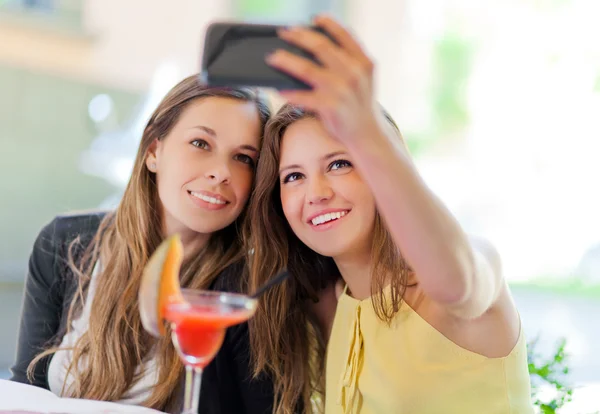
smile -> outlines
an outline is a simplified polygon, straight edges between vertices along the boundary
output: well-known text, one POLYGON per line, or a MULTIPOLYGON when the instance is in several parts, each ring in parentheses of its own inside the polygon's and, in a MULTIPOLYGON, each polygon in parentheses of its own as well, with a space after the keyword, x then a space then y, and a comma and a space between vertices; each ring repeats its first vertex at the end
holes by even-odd
POLYGON ((217 209, 223 208, 230 203, 230 202, 223 197, 217 194, 206 192, 200 192, 192 191, 188 190, 188 193, 194 201, 196 199, 196 203, 212 210, 217 209))
POLYGON ((309 219, 309 223, 315 226, 319 226, 339 220, 347 215, 351 210, 341 210, 339 211, 329 212, 317 215, 309 219))

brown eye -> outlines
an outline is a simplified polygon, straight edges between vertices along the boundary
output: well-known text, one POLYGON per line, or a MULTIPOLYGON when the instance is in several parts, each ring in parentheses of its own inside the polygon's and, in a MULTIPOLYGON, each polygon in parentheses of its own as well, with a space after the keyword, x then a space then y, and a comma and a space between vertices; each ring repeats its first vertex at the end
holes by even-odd
POLYGON ((290 182, 296 181, 302 178, 302 174, 295 172, 287 175, 286 175, 282 181, 284 184, 290 182))
POLYGON ((235 159, 249 165, 249 166, 253 167, 255 166, 255 162, 253 158, 245 154, 240 154, 236 155, 235 159))
POLYGON ((328 170, 338 170, 344 168, 352 167, 352 165, 349 161, 341 159, 339 160, 333 161, 329 166, 328 170))
POLYGON ((209 147, 208 143, 204 140, 200 139, 195 139, 190 142, 191 144, 192 145, 200 149, 208 149, 209 147))

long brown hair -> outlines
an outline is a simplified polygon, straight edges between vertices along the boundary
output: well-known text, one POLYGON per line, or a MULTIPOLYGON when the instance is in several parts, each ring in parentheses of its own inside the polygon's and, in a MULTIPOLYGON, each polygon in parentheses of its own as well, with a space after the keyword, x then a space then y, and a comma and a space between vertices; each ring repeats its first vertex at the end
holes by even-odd
MULTIPOLYGON (((157 340, 143 330, 138 310, 138 295, 143 267, 163 238, 161 223, 162 216, 156 185, 155 174, 148 171, 145 162, 149 147, 156 139, 161 140, 167 136, 187 106, 197 99, 216 97, 252 102, 256 105, 261 123, 261 136, 270 113, 268 105, 255 91, 247 89, 207 88, 200 83, 198 76, 194 75, 183 80, 167 94, 149 119, 142 136, 131 177, 118 208, 104 218, 92 242, 87 246, 80 246, 80 240, 76 239, 70 244, 68 258, 70 269, 78 279, 79 283, 68 313, 67 330, 71 329, 72 321, 81 313, 95 263, 101 257, 101 268, 97 280, 96 290, 103 293, 93 298, 88 329, 74 345, 72 361, 68 369, 75 379, 73 386, 62 390, 70 397, 112 401, 120 399, 141 376, 136 370, 155 351, 158 373, 158 381, 144 406, 172 412, 179 403, 175 390, 182 376, 183 368, 168 335, 157 340), (85 251, 77 259, 73 252, 77 249, 85 251), (81 362, 89 369, 77 370, 81 362)), ((244 255, 238 230, 247 212, 243 211, 239 218, 230 226, 213 234, 205 247, 182 264, 181 280, 182 286, 198 289, 207 289, 219 273, 229 266, 243 259, 244 255)), ((28 369, 32 376, 33 366, 43 358, 56 352, 60 348, 54 347, 38 355, 28 369)))
MULTIPOLYGON (((257 185, 251 197, 249 208, 249 217, 244 233, 245 240, 254 250, 249 259, 251 268, 249 284, 252 291, 286 267, 292 276, 262 297, 256 314, 250 322, 251 351, 255 374, 265 370, 270 372, 275 382, 276 400, 276 412, 290 413, 299 399, 303 405, 305 413, 312 412, 312 403, 324 397, 324 363, 325 347, 323 339, 307 307, 309 300, 318 301, 318 291, 336 280, 340 274, 332 258, 323 256, 313 251, 298 239, 287 222, 282 209, 278 176, 282 138, 287 128, 293 123, 305 118, 315 118, 314 114, 290 105, 284 105, 267 124, 257 172, 257 185)), ((372 299, 375 310, 380 319, 389 322, 399 310, 408 279, 409 269, 385 226, 382 217, 377 212, 372 247, 372 299), (387 303, 382 291, 391 280, 391 303, 387 303)), ((391 117, 384 112, 385 117, 400 135, 398 128, 391 117)))

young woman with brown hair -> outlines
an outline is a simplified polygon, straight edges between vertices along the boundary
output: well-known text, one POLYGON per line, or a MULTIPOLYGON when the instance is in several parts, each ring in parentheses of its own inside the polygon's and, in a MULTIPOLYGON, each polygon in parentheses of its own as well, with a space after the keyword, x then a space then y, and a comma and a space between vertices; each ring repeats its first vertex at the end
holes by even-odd
POLYGON ((309 91, 292 91, 282 94, 289 102, 268 122, 257 172, 257 187, 252 195, 246 236, 253 249, 250 284, 254 289, 286 267, 292 276, 263 297, 255 317, 249 323, 255 372, 270 371, 275 380, 278 412, 290 412, 291 403, 301 397, 308 411, 322 385, 325 371, 325 413, 404 413, 423 414, 454 413, 532 414, 526 347, 520 319, 501 271, 498 255, 488 242, 469 238, 439 199, 428 189, 416 169, 393 121, 386 118, 374 99, 373 86, 374 64, 355 39, 336 22, 323 16, 315 21, 337 41, 305 28, 282 30, 281 37, 315 55, 322 65, 280 50, 268 57, 269 64, 295 76, 314 87, 309 91), (336 305, 332 287, 342 279, 344 288, 336 305), (327 303, 337 306, 332 326, 326 315, 327 303), (316 300, 325 303, 318 312, 314 312, 316 300))
MULTIPOLYGON (((268 106, 254 91, 242 89, 208 88, 200 83, 197 76, 190 76, 174 87, 160 103, 145 127, 130 180, 119 206, 113 212, 59 216, 43 229, 35 243, 29 265, 13 380, 43 387, 63 396, 136 404, 176 413, 181 402, 183 367, 168 336, 156 340, 143 330, 138 309, 138 292, 143 269, 149 257, 164 238, 173 233, 180 233, 184 246, 184 261, 181 274, 181 286, 197 289, 241 290, 244 253, 238 230, 245 217, 246 204, 253 186, 255 169, 265 124, 269 116, 268 106)), ((222 350, 205 370, 202 386, 200 413, 245 412, 270 412, 273 400, 273 385, 266 376, 251 377, 247 323, 229 329, 222 350)))

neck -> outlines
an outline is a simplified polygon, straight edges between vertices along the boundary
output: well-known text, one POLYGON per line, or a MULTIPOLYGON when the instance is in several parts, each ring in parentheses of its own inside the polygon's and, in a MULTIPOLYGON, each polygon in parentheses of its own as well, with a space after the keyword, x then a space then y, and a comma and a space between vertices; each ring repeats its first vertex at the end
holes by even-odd
POLYGON ((369 249, 362 254, 349 254, 342 257, 336 257, 334 260, 350 292, 351 296, 357 299, 362 300, 371 296, 371 282, 372 278, 371 271, 371 253, 369 249))
POLYGON ((211 234, 199 233, 179 224, 173 223, 172 224, 168 218, 163 221, 163 233, 165 238, 169 237, 174 234, 179 233, 183 247, 184 255, 184 260, 185 260, 197 252, 208 243, 211 234))
POLYGON ((184 259, 186 259, 197 252, 207 244, 211 234, 203 234, 194 232, 189 230, 186 232, 179 232, 181 237, 182 243, 184 250, 184 259))

